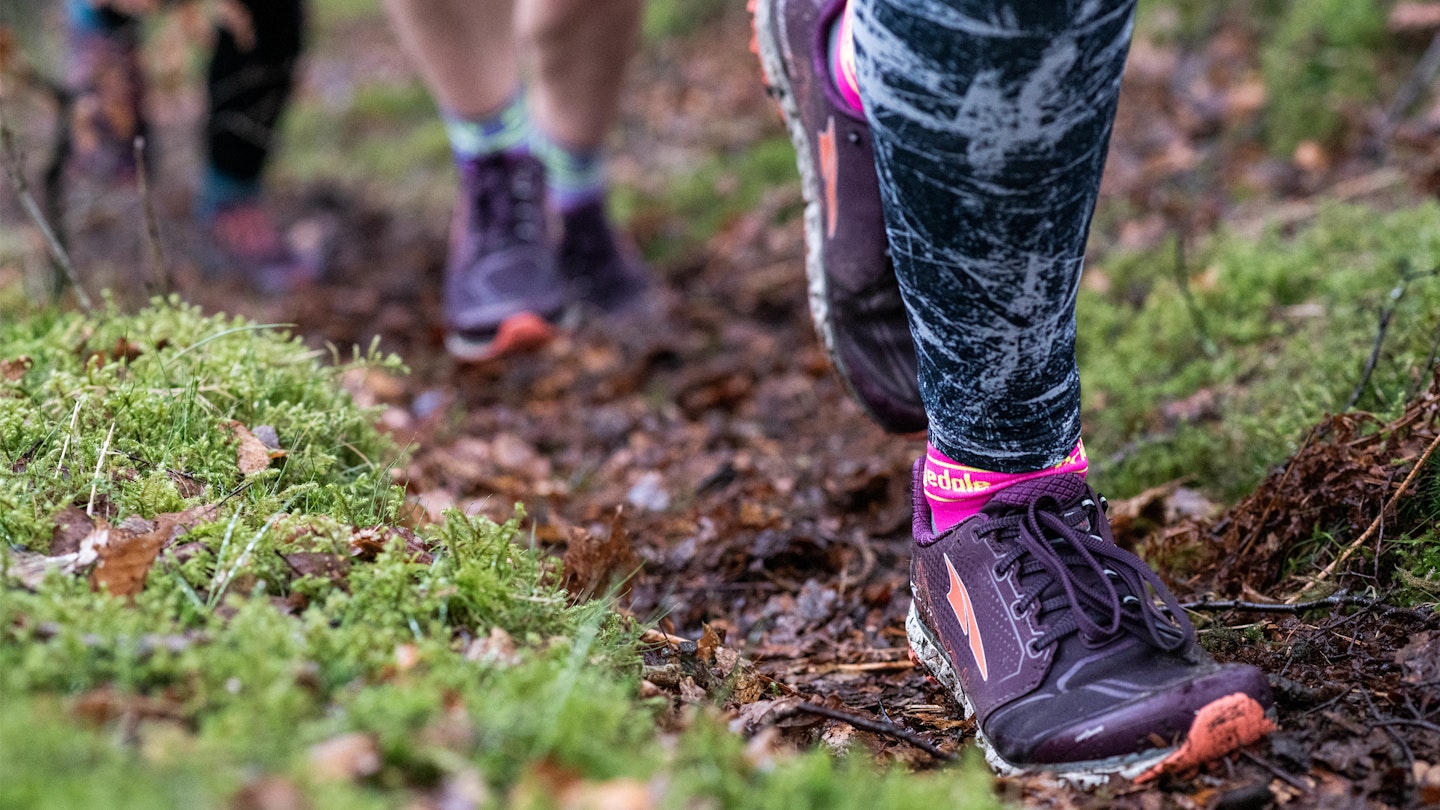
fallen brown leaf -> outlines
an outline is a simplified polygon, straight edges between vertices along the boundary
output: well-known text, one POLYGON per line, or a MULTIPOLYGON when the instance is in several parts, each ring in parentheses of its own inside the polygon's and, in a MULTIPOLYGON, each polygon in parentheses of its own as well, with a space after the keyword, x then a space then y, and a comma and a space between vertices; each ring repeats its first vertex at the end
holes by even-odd
POLYGON ((182 498, 187 499, 199 497, 204 494, 205 484, 201 481, 185 473, 169 470, 167 475, 175 486, 177 492, 182 498))
POLYGON ((365 561, 371 561, 383 551, 387 545, 397 538, 402 541, 410 561, 423 564, 433 562, 434 557, 423 541, 411 530, 401 527, 374 526, 376 527, 354 528, 349 542, 350 556, 365 561))
POLYGON ((281 777, 267 776, 246 785, 238 790, 231 798, 229 805, 230 810, 306 810, 309 806, 299 788, 291 781, 281 777))
MULTIPOLYGON (((162 513, 153 521, 136 520, 117 526, 97 529, 86 542, 92 542, 98 560, 90 575, 91 586, 97 590, 104 586, 114 596, 133 596, 143 589, 147 575, 161 549, 194 526, 214 519, 219 507, 212 505, 200 505, 179 513, 162 513)), ((82 541, 82 553, 86 543, 82 541)))
POLYGON ((0 378, 13 382, 23 378, 34 363, 30 357, 24 355, 14 358, 0 361, 0 378))
POLYGON ((235 420, 230 420, 222 424, 233 434, 237 442, 237 466, 244 475, 256 474, 268 468, 271 460, 270 449, 243 424, 235 420))
POLYGON ((82 542, 94 529, 95 521, 81 508, 69 505, 54 516, 55 526, 52 533, 49 551, 51 556, 59 556, 79 552, 82 542))
POLYGON ((585 598, 617 585, 624 587, 640 565, 626 526, 623 508, 617 507, 613 515, 609 535, 602 539, 580 528, 572 529, 571 538, 562 561, 567 591, 577 597, 585 598))
POLYGON ((723 645, 724 638, 708 623, 703 625, 703 631, 701 637, 697 641, 696 655, 699 660, 708 664, 715 660, 716 653, 723 645))
POLYGON ((295 552, 280 555, 299 576, 312 576, 338 583, 344 582, 349 572, 349 560, 339 555, 328 552, 295 552))
POLYGON ((479 663, 503 666, 513 666, 520 663, 516 642, 507 631, 498 626, 493 626, 488 636, 471 641, 464 654, 465 660, 479 663))
POLYGON ((382 762, 378 745, 370 735, 357 732, 339 736, 312 746, 308 751, 313 774, 321 780, 334 781, 358 780, 373 775, 379 771, 382 762))

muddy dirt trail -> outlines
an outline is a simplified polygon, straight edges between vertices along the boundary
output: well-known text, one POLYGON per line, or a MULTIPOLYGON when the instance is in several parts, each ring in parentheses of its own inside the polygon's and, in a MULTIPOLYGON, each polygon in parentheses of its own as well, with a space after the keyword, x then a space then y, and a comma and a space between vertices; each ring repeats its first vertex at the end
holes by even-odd
MULTIPOLYGON (((504 519, 523 501, 537 541, 567 559, 577 590, 605 588, 614 575, 632 572, 622 604, 676 638, 654 652, 652 686, 684 702, 719 702, 743 734, 775 726, 778 742, 864 748, 921 769, 945 764, 906 736, 951 753, 971 745, 972 727, 942 690, 910 666, 904 628, 908 597, 910 468, 924 441, 884 435, 848 400, 813 332, 806 303, 798 183, 764 197, 708 240, 655 267, 658 291, 648 310, 626 318, 587 317, 577 329, 538 354, 491 367, 455 365, 441 347, 439 288, 447 221, 418 216, 355 193, 293 190, 283 201, 296 221, 320 221, 336 238, 330 276, 322 286, 280 301, 252 301, 213 286, 190 284, 186 296, 208 308, 236 310, 266 322, 291 323, 317 345, 379 344, 401 355, 413 371, 406 377, 372 374, 353 381, 357 397, 386 407, 382 421, 410 451, 408 466, 396 474, 431 515, 451 506, 504 519), (740 664, 718 647, 750 662, 744 678, 724 677, 740 664)), ((1440 623, 1432 615, 1337 608, 1298 615, 1208 613, 1210 644, 1218 658, 1256 663, 1272 675, 1279 701, 1279 734, 1188 779, 1078 793, 1031 780, 1003 780, 999 791, 1038 807, 1315 808, 1411 806, 1440 802, 1440 623)), ((783 131, 759 81, 744 13, 726 13, 698 35, 649 50, 639 60, 621 126, 614 172, 642 189, 663 166, 683 165, 783 131)), ((1160 205, 1152 176, 1161 122, 1122 112, 1106 193, 1160 205)), ((640 244, 685 229, 686 223, 648 214, 630 225, 640 244)), ((1147 52, 1138 48, 1134 100, 1166 91, 1145 81, 1147 52)), ((1199 598, 1222 582, 1173 583, 1181 600, 1199 598)), ((130 226, 97 219, 93 232, 133 235, 130 226)), ((1195 227, 1208 227, 1206 206, 1188 208, 1195 227)), ((1149 221, 1141 218, 1122 237, 1142 240, 1149 221)), ((314 70, 337 69, 322 49, 314 70)), ((377 34, 374 48, 394 47, 377 34)))

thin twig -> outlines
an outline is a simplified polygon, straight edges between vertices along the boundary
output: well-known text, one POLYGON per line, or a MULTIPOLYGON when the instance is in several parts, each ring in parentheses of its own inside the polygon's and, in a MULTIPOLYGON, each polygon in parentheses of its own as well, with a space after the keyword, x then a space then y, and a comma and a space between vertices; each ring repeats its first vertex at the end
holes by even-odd
POLYGON ((92 486, 85 514, 89 517, 94 517, 94 504, 101 473, 106 454, 108 454, 116 423, 112 421, 105 441, 98 456, 95 472, 92 478, 92 486))
POLYGON ((1402 260, 1400 270, 1400 279, 1389 295, 1389 300, 1381 312, 1376 337, 1361 376, 1344 409, 1349 411, 1355 407, 1368 384, 1378 363, 1390 323, 1397 310, 1409 284, 1416 279, 1440 275, 1440 266, 1421 273, 1412 272, 1407 260, 1402 260))
POLYGON ((1402 269, 1400 282, 1390 291, 1388 303, 1381 310, 1376 336, 1370 353, 1357 383, 1343 410, 1350 410, 1354 408, 1363 394, 1377 365, 1391 321, 1408 286, 1410 275, 1408 268, 1402 269))
POLYGON ((75 101, 74 95, 64 88, 48 82, 43 85, 51 92, 56 104, 56 124, 49 158, 42 172, 42 185, 45 201, 44 211, 47 220, 55 230, 57 240, 63 248, 69 246, 64 216, 66 185, 65 167, 73 151, 73 133, 72 112, 75 101))
MULTIPOLYGON (((1440 366, 1437 366, 1437 360, 1440 360, 1440 319, 1437 319, 1435 336, 1426 362, 1421 368, 1427 368, 1436 369, 1436 376, 1440 378, 1440 366)), ((1423 375, 1418 375, 1416 383, 1408 393, 1407 400, 1413 399, 1418 396, 1427 382, 1423 375)), ((1432 385, 1435 378, 1432 377, 1432 385)))
POLYGON ((801 702, 794 705, 782 715, 789 716, 799 713, 812 714, 845 723, 859 729, 895 738, 920 749, 938 759, 949 761, 956 759, 954 754, 943 750, 916 734, 894 724, 844 712, 808 702, 801 702))
POLYGON ((1242 757, 1263 768, 1292 787, 1305 793, 1309 793, 1313 787, 1306 784, 1248 751, 1240 751, 1242 757))
POLYGON ((1395 96, 1386 112, 1380 132, 1376 136, 1377 146, 1382 152, 1388 148, 1388 143, 1398 126, 1403 115, 1418 98, 1423 90, 1434 78, 1440 70, 1440 33, 1436 33, 1427 49, 1395 96))
POLYGON ((1184 304, 1198 333, 1202 349, 1206 356, 1213 358, 1218 354, 1218 348, 1211 338, 1205 318, 1190 288, 1185 250, 1185 239, 1183 231, 1177 230, 1175 242, 1175 260, 1174 267, 1176 282, 1184 304))
POLYGON ((1363 546, 1382 524, 1384 514, 1395 507, 1401 495, 1406 491, 1425 467, 1440 443, 1440 433, 1437 433, 1415 464, 1411 471, 1396 490, 1364 533, 1344 549, 1340 555, 1323 569, 1312 581, 1312 585, 1321 583, 1326 579, 1359 548, 1363 546))
POLYGON ((1276 603, 1264 603, 1234 600, 1223 600, 1219 601, 1203 600, 1182 603, 1181 607, 1191 612, 1208 611, 1218 612, 1229 611, 1276 614, 1297 614, 1320 608, 1343 606, 1357 606, 1375 610, 1383 615, 1402 614, 1422 619, 1424 615, 1414 610, 1390 605, 1378 600, 1358 595, 1339 594, 1328 597, 1294 604, 1276 603))
POLYGON ((897 661, 889 661, 835 664, 822 671, 829 672, 861 672, 884 671, 900 671, 914 668, 914 664, 908 660, 899 660, 897 661))
POLYGON ((23 172, 23 162, 14 144, 13 136, 4 118, 0 115, 0 151, 2 151, 7 175, 26 212, 45 238, 53 259, 75 291, 77 301, 86 313, 94 313, 94 304, 82 286, 68 254, 55 232, 50 226, 30 191, 23 172))
MULTIPOLYGON (((58 242, 63 246, 68 246, 64 227, 63 214, 65 167, 73 150, 73 133, 72 118, 76 94, 62 82, 35 68, 21 52, 7 66, 7 73, 13 77, 18 85, 29 85, 50 97, 56 108, 54 132, 52 136, 50 155, 42 171, 42 186, 44 194, 44 215, 55 231, 58 242)), ((57 275, 51 285, 55 293, 60 293, 63 276, 57 275)))
MULTIPOLYGON (((1312 428, 1307 434, 1299 449, 1292 455, 1280 479, 1272 491, 1278 492, 1282 489, 1296 467, 1301 456, 1319 436, 1323 434, 1328 428, 1328 422, 1312 428)), ((1244 542, 1232 559, 1243 560, 1250 548, 1263 531, 1267 521, 1275 509, 1278 496, 1272 494, 1260 518, 1255 524, 1256 529, 1244 542)))
POLYGON ((143 136, 135 136, 133 147, 137 170, 137 185, 142 204, 145 225, 154 265, 154 275, 161 294, 168 295, 173 288, 168 262, 161 239, 147 177, 147 167, 145 161, 145 140, 143 136))

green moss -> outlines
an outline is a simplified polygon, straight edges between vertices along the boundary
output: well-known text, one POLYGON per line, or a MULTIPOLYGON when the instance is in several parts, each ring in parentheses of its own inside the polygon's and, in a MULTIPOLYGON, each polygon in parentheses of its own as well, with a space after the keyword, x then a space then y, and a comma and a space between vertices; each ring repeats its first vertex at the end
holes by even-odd
POLYGON ((158 300, 134 315, 123 315, 113 303, 100 318, 52 314, 0 323, 0 359, 26 371, 0 382, 0 453, 7 462, 0 470, 0 538, 13 547, 47 549, 53 516, 65 506, 92 508, 99 501, 116 523, 131 515, 147 517, 198 503, 215 503, 236 497, 257 516, 290 509, 344 517, 355 523, 382 523, 397 505, 397 494, 376 484, 398 452, 374 427, 372 415, 352 405, 335 383, 348 366, 367 363, 398 367, 398 361, 372 355, 344 364, 321 364, 321 357, 280 327, 209 315, 173 300, 158 300), (232 423, 273 429, 285 453, 269 470, 247 476, 238 469, 232 423), (179 483, 200 491, 181 495, 179 483))
POLYGON ((110 308, 100 319, 45 311, 0 324, 0 359, 10 371, 0 390, 4 547, 0 552, 0 686, 6 699, 0 735, 0 803, 6 806, 223 807, 248 785, 276 779, 318 807, 398 807, 455 778, 524 804, 523 784, 544 764, 594 782, 624 777, 655 782, 671 806, 854 806, 904 797, 968 797, 956 807, 991 807, 987 775, 976 765, 923 777, 884 772, 861 760, 837 764, 822 752, 780 757, 772 770, 757 770, 744 759, 745 741, 727 731, 721 719, 702 712, 683 733, 667 736, 657 730, 668 704, 640 699, 639 627, 598 600, 575 605, 561 587, 558 565, 522 541, 523 509, 503 525, 453 512, 415 537, 427 554, 418 558, 397 532, 370 559, 350 553, 356 526, 391 526, 401 493, 379 462, 395 452, 336 383, 348 363, 328 364, 280 328, 200 313, 175 301, 157 301, 135 315, 110 308), (56 571, 23 587, 11 579, 30 549, 45 549, 58 508, 89 503, 92 487, 114 520, 204 504, 222 504, 217 516, 183 536, 184 556, 168 551, 150 568, 144 590, 130 599, 93 591, 86 576, 56 571), (316 774, 314 747, 351 733, 373 741, 376 763, 362 778, 325 781, 316 774), (288 453, 262 472, 240 473, 233 440, 223 422, 273 425, 288 453), (349 562, 332 576, 300 573, 286 558, 298 552, 330 554, 349 562), (490 659, 467 654, 475 638, 511 638, 514 652, 490 659), (204 486, 178 490, 173 470, 204 486))
POLYGON ((1310 139, 1333 146, 1345 130, 1347 112, 1363 103, 1372 103, 1377 93, 1377 58, 1385 41, 1385 9, 1374 0, 1312 0, 1288 4, 1273 33, 1263 47, 1260 61, 1268 98, 1265 120, 1267 142, 1274 151, 1288 155, 1300 141, 1310 139))
POLYGON ((1430 380, 1434 335, 1433 313, 1440 309, 1440 234, 1440 206, 1428 202, 1407 210, 1384 213, 1360 206, 1327 208, 1317 221, 1291 236, 1272 233, 1258 239, 1221 235, 1188 266, 1183 288, 1176 279, 1170 251, 1110 257, 1095 267, 1111 279, 1110 292, 1084 291, 1079 306, 1079 347, 1084 384, 1086 434, 1099 478, 1110 492, 1123 496, 1174 478, 1187 477, 1223 500, 1233 500, 1249 491, 1268 470, 1288 457, 1308 429, 1325 415, 1345 409, 1377 341, 1381 312, 1394 307, 1378 362, 1356 405, 1382 415, 1396 415, 1407 397, 1430 380))
POLYGON ((797 227, 801 208, 794 150, 787 136, 775 136, 757 142, 732 154, 716 156, 668 180, 666 191, 659 195, 648 195, 637 189, 620 187, 612 195, 612 205, 622 221, 639 221, 658 225, 645 244, 648 259, 658 264, 670 263, 703 245, 748 212, 753 211, 767 194, 781 193, 793 196, 794 204, 779 207, 773 224, 780 227, 797 227))

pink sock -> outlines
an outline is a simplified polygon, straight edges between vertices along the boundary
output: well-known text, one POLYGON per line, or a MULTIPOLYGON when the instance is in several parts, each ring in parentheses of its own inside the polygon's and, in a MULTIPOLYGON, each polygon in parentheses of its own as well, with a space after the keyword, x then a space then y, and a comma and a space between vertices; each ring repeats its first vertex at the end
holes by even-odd
POLYGON ((828 51, 828 63, 838 91, 842 98, 858 113, 863 111, 861 99, 859 95, 851 17, 851 5, 847 3, 831 33, 828 51))
POLYGON ((950 459, 932 445, 927 444, 923 475, 924 494, 932 512, 932 518, 936 533, 945 531, 980 511, 994 494, 1005 487, 1046 475, 1061 473, 1079 473, 1083 478, 1088 468, 1088 460, 1081 441, 1060 464, 1044 470, 1012 474, 986 471, 962 465, 950 459))

